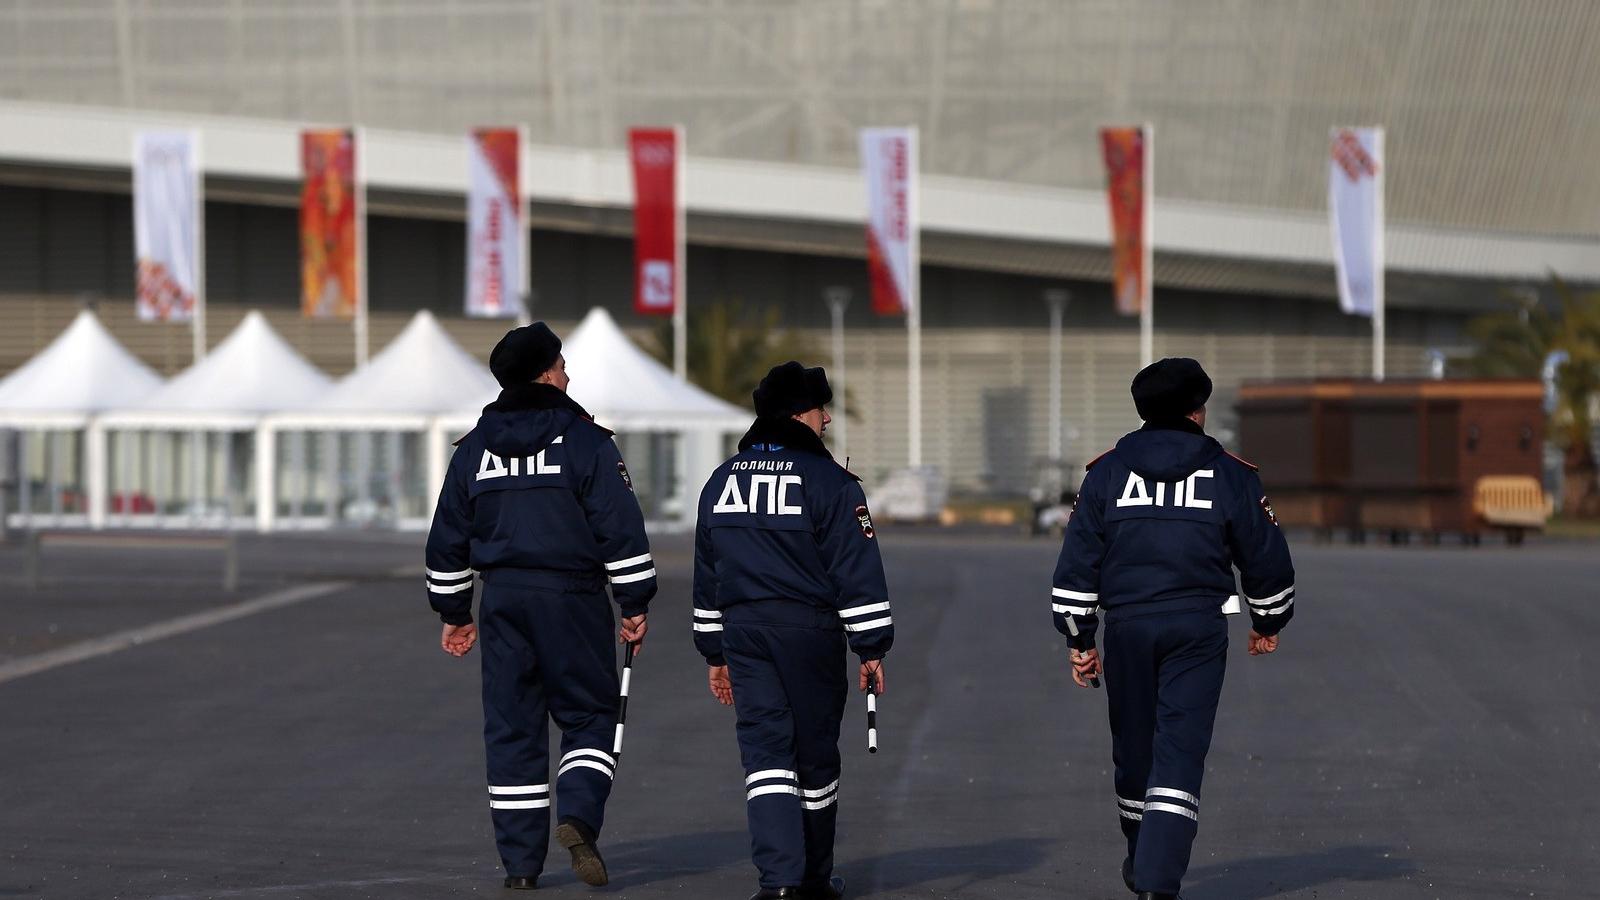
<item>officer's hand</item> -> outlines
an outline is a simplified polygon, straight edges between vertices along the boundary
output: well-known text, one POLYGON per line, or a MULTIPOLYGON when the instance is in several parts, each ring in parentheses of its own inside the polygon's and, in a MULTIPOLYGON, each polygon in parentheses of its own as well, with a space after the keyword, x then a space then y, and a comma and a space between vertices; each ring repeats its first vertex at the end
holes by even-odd
POLYGON ((646 614, 633 617, 626 617, 621 619, 621 624, 619 628, 619 643, 634 643, 636 655, 642 651, 642 647, 647 630, 646 614))
POLYGON ((1078 686, 1086 688, 1092 687, 1088 682, 1089 677, 1100 677, 1103 673, 1102 667, 1097 648, 1082 652, 1075 649, 1071 650, 1072 677, 1078 686))
POLYGON ((859 676, 859 690, 863 692, 868 691, 868 679, 869 673, 875 677, 876 694, 885 694, 885 680, 883 664, 883 659, 861 662, 859 676))
POLYGON ((444 624, 441 639, 441 647, 446 653, 456 657, 463 657, 473 648, 477 639, 477 632, 475 624, 469 624, 460 626, 444 624))
POLYGON ((710 691, 718 702, 725 706, 733 705, 733 696, 731 682, 727 666, 710 666, 708 677, 710 691))
POLYGON ((1252 629, 1249 633, 1248 640, 1249 655, 1266 655, 1276 651, 1279 639, 1277 635, 1269 636, 1260 635, 1252 629))

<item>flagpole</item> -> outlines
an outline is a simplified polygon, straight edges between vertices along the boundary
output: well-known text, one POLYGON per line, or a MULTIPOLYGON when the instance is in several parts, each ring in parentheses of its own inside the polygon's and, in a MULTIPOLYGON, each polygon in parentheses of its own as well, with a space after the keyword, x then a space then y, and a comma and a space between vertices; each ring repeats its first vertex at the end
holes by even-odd
POLYGON ((909 168, 906 193, 906 215, 908 231, 908 306, 907 314, 909 369, 909 465, 914 468, 922 466, 922 350, 920 286, 920 232, 919 217, 920 169, 917 128, 907 128, 907 156, 909 168))
POLYGON ((195 300, 191 317, 193 356, 195 363, 200 362, 207 353, 206 308, 206 255, 204 193, 204 170, 202 140, 202 133, 197 129, 191 131, 191 145, 193 149, 193 184, 195 212, 195 244, 192 250, 195 262, 195 300))
POLYGON ((832 329, 831 335, 832 363, 833 369, 830 380, 835 388, 834 406, 837 437, 836 442, 836 455, 848 458, 848 411, 846 407, 847 389, 845 363, 844 314, 851 298, 850 288, 842 286, 835 286, 825 289, 825 299, 830 309, 832 329))
POLYGON ((355 184, 355 230, 356 234, 355 289, 357 293, 354 318, 355 368, 359 370, 365 367, 368 361, 369 343, 369 330, 367 292, 366 228, 366 175, 364 162, 365 148, 365 136, 361 127, 357 126, 351 129, 353 180, 355 184))
POLYGON ((1372 315, 1373 333, 1373 379, 1380 382, 1386 378, 1386 235, 1385 200, 1386 161, 1384 151, 1385 131, 1380 127, 1373 129, 1374 145, 1372 156, 1379 161, 1375 178, 1375 196, 1377 238, 1375 242, 1375 278, 1372 315))
POLYGON ((1062 372, 1062 336, 1064 311, 1070 301, 1070 293, 1064 289, 1046 289, 1045 297, 1050 313, 1049 382, 1049 430, 1047 446, 1048 459, 1053 463, 1060 463, 1063 454, 1062 437, 1062 405, 1063 395, 1062 372))
POLYGON ((522 281, 517 320, 518 326, 525 326, 532 323, 532 308, 534 302, 531 273, 531 202, 532 196, 530 180, 531 169, 528 156, 529 132, 528 126, 524 124, 516 127, 517 138, 518 180, 517 202, 521 228, 520 256, 522 281))
POLYGON ((1152 122, 1143 125, 1144 134, 1142 188, 1143 213, 1142 217, 1142 271, 1140 319, 1140 340, 1141 368, 1148 366, 1154 361, 1153 336, 1153 165, 1154 146, 1152 122))
POLYGON ((681 125, 673 126, 674 142, 674 153, 673 157, 675 236, 673 283, 674 288, 673 315, 674 346, 673 350, 674 372, 680 381, 687 381, 686 284, 685 250, 686 238, 685 158, 686 154, 685 128, 681 125))

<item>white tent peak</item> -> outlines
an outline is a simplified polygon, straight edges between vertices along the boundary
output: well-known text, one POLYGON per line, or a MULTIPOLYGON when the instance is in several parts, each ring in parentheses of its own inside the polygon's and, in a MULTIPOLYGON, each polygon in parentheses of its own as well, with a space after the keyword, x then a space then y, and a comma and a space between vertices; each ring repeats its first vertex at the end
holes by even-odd
POLYGON ((736 428, 750 415, 688 382, 677 379, 672 372, 629 340, 605 309, 595 306, 562 345, 571 382, 568 393, 603 425, 613 429, 650 429, 673 430, 687 423, 704 423, 736 428))
POLYGON ((96 413, 134 403, 146 397, 161 386, 161 378, 116 340, 92 311, 81 310, 66 329, 46 347, 0 382, 0 412, 96 413))
POLYGON ((139 410, 252 414, 302 409, 318 400, 329 390, 331 380, 293 349, 271 326, 259 311, 251 311, 227 338, 217 345, 204 359, 174 377, 165 387, 136 405, 139 410))
POLYGON ((486 368, 450 336, 430 311, 418 311, 404 329, 366 366, 347 375, 314 409, 321 411, 361 411, 391 413, 445 413, 477 410, 495 398, 499 386, 486 368))

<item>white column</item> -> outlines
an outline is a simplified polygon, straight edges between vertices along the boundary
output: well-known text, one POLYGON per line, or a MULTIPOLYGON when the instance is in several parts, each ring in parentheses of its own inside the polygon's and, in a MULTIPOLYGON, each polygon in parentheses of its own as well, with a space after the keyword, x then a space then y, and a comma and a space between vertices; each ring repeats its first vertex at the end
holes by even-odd
POLYGON ((276 509, 276 480, 275 476, 277 456, 275 446, 276 432, 270 422, 264 421, 256 427, 254 452, 255 458, 255 518, 257 531, 265 533, 274 530, 276 509))
POLYGON ((84 472, 87 501, 87 514, 89 526, 94 529, 105 528, 108 510, 108 496, 109 462, 107 450, 107 434, 97 420, 90 420, 85 431, 84 472))
POLYGON ((847 287, 835 286, 825 289, 825 297, 831 313, 832 330, 831 334, 832 370, 830 381, 834 388, 834 418, 837 455, 848 461, 848 413, 846 399, 846 374, 844 332, 844 313, 851 299, 851 290, 847 287))

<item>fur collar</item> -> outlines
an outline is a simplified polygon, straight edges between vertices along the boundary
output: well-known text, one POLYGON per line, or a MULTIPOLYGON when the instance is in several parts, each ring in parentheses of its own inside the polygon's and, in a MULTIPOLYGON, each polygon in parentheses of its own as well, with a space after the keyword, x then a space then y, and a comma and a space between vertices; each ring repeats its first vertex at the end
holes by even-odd
POLYGON ((820 437, 807 426, 790 418, 758 417, 740 441, 738 447, 741 452, 757 444, 774 444, 787 448, 823 457, 832 460, 832 456, 820 437))
POLYGON ((1184 417, 1183 418, 1159 420, 1147 422, 1141 427, 1140 431, 1180 431, 1202 436, 1206 433, 1203 428, 1191 419, 1184 417))

